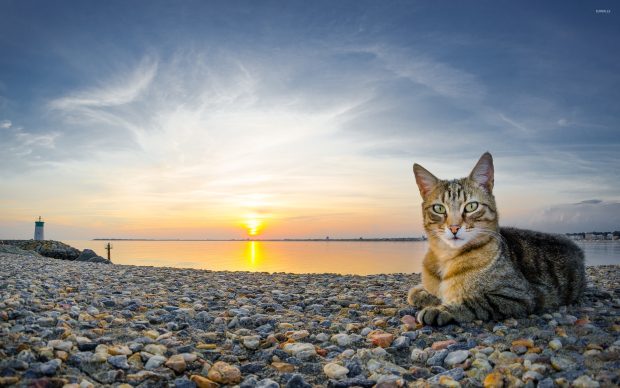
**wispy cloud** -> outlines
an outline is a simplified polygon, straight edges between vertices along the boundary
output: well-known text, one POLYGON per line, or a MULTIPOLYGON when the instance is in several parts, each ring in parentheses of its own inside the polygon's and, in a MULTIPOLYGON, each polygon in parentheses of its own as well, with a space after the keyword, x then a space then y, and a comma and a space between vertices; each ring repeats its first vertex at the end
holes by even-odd
POLYGON ((50 102, 49 106, 53 109, 69 112, 85 108, 114 107, 127 104, 136 100, 150 85, 157 73, 157 62, 146 57, 132 72, 101 81, 99 86, 94 88, 75 92, 67 96, 58 98, 50 102))

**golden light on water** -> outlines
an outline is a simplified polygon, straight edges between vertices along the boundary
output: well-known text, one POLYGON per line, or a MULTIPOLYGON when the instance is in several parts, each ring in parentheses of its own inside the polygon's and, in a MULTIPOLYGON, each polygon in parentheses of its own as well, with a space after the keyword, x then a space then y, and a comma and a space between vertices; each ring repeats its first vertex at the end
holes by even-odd
POLYGON ((251 269, 255 269, 258 265, 262 264, 263 254, 260 242, 255 241, 251 241, 247 243, 245 256, 247 260, 248 267, 251 269))

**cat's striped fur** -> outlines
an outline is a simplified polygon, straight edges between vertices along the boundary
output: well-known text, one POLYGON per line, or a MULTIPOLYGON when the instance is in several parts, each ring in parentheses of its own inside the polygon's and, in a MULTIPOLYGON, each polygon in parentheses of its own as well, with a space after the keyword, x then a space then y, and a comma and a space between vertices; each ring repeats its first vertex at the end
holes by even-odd
POLYGON ((426 324, 444 325, 451 322, 463 322, 525 316, 576 302, 582 294, 586 286, 583 251, 570 240, 562 236, 512 228, 499 228, 498 223, 498 214, 493 194, 494 170, 492 158, 489 153, 484 153, 468 177, 449 181, 439 179, 419 165, 414 164, 414 172, 423 200, 422 206, 424 225, 429 241, 429 249, 423 261, 422 283, 409 291, 408 302, 419 308, 418 320, 426 324))

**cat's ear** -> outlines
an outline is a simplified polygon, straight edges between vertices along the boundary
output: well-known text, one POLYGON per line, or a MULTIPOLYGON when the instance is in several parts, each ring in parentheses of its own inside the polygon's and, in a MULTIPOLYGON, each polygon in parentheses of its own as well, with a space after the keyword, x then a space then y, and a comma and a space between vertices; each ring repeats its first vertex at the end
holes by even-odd
POLYGON ((494 182, 494 169, 492 156, 489 152, 485 152, 480 158, 476 165, 473 169, 469 176, 469 178, 485 189, 491 194, 493 188, 494 182))
POLYGON ((435 185, 438 183, 439 179, 427 170, 418 164, 413 164, 413 170, 422 198, 426 198, 430 193, 435 185))

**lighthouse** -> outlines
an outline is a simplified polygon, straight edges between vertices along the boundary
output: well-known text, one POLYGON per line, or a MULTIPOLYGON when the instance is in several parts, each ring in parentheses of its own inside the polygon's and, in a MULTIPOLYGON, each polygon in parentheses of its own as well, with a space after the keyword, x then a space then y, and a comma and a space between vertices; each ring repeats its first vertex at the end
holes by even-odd
POLYGON ((44 240, 44 222, 42 221, 40 215, 38 221, 35 221, 35 225, 34 240, 44 240))

